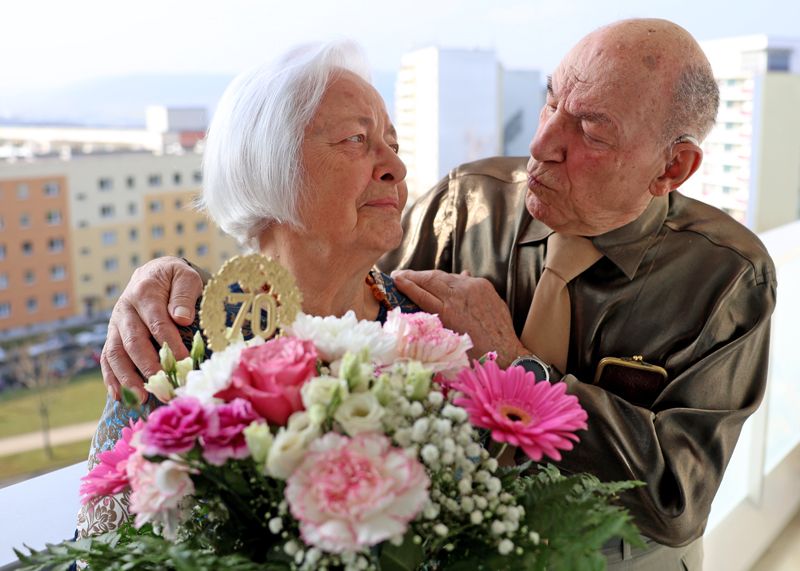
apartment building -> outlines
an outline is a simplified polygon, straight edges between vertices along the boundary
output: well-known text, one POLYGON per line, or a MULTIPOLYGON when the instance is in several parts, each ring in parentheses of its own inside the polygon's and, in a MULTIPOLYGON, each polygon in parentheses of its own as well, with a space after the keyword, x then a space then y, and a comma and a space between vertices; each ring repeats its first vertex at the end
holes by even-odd
POLYGON ((178 154, 155 154, 147 152, 71 154, 67 160, 55 157, 0 163, 0 183, 3 193, 0 210, 4 225, 0 233, 0 254, 5 250, 5 258, 0 260, 0 280, 7 276, 0 286, 0 331, 31 323, 75 315, 90 315, 111 309, 135 268, 152 258, 164 255, 184 256, 213 271, 226 259, 240 251, 234 240, 220 232, 205 216, 194 209, 192 204, 202 185, 201 154, 193 152, 178 154), (32 242, 33 254, 26 254, 26 233, 32 229, 19 227, 22 214, 38 224, 37 239, 32 242), (25 209, 16 197, 21 184, 26 184, 29 196, 36 197, 37 205, 25 209), (41 292, 23 294, 29 270, 35 272, 41 292), (57 302, 59 311, 53 314, 44 312, 57 302), (59 277, 63 282, 61 289, 50 277, 59 277), (29 306, 41 309, 37 315, 28 311, 29 306))
POLYGON ((736 219, 757 232, 784 225, 800 217, 800 140, 795 135, 800 125, 800 39, 775 38, 764 34, 715 40, 700 43, 712 65, 720 90, 720 106, 716 126, 703 144, 704 161, 700 171, 681 188, 683 192, 723 209, 736 219))

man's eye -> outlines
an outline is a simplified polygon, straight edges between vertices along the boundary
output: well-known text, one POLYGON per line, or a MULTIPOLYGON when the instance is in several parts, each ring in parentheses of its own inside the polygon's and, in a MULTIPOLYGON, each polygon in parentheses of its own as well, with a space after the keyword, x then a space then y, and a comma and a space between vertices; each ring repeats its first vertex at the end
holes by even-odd
POLYGON ((357 143, 361 143, 365 142, 366 138, 363 134, 358 134, 346 138, 345 140, 357 143))

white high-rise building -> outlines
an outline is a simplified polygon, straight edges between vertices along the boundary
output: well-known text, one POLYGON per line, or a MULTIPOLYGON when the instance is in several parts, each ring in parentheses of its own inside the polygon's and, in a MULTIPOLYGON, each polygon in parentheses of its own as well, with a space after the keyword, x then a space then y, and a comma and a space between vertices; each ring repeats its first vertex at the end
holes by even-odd
POLYGON ((683 192, 723 209, 755 231, 762 231, 788 223, 800 217, 800 124, 800 39, 788 39, 757 35, 708 41, 700 43, 710 61, 720 88, 720 107, 716 126, 703 144, 704 161, 700 171, 681 188, 683 192))
POLYGON ((493 51, 479 50, 447 49, 428 47, 403 55, 396 83, 395 118, 399 136, 400 154, 408 169, 407 180, 411 199, 426 191, 451 169, 461 163, 501 154, 527 154, 527 145, 535 129, 543 94, 538 72, 532 71, 504 72, 493 51))

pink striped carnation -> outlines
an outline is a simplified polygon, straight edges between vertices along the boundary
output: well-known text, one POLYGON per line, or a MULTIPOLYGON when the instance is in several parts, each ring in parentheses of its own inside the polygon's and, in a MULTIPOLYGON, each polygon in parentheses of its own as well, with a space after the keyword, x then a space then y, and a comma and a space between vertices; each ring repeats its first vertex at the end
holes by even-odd
POLYGON ((351 438, 330 432, 311 444, 304 460, 288 479, 285 495, 292 514, 300 523, 301 536, 305 543, 333 553, 362 550, 391 538, 403 535, 410 521, 416 517, 428 500, 429 479, 418 459, 410 457, 401 449, 392 447, 388 438, 381 434, 367 433, 351 438))
POLYGON ((464 394, 453 402, 467 411, 471 423, 475 426, 489 429, 493 440, 507 443, 520 448, 534 461, 539 461, 545 455, 557 461, 561 459, 560 450, 572 450, 574 441, 580 440, 574 431, 587 429, 587 412, 579 405, 577 397, 566 394, 566 384, 562 382, 552 383, 545 381, 537 382, 533 373, 525 371, 522 367, 512 367, 504 371, 493 361, 488 361, 482 365, 476 362, 474 369, 466 369, 459 374, 451 388, 464 394))
POLYGON ((129 426, 123 428, 121 432, 121 438, 117 440, 113 449, 98 454, 98 464, 86 475, 82 479, 80 490, 82 505, 93 499, 102 496, 107 496, 123 492, 130 485, 126 470, 126 466, 129 458, 137 449, 130 443, 134 435, 144 427, 144 422, 141 418, 134 423, 131 419, 129 426))
POLYGON ((250 455, 243 432, 251 422, 261 419, 249 401, 237 397, 232 402, 215 406, 208 411, 209 416, 214 418, 202 436, 203 458, 212 464, 219 466, 225 463, 229 459, 241 459, 250 455))

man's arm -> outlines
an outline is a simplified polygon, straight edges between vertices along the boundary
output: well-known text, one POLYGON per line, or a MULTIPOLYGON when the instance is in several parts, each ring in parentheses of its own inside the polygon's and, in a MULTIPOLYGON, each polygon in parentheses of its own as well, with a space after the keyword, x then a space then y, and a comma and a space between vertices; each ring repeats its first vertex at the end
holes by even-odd
POLYGON ((160 368, 159 357, 150 339, 154 339, 160 344, 167 341, 178 360, 188 356, 176 325, 189 325, 194 321, 196 301, 202 293, 203 280, 197 270, 182 258, 164 257, 149 261, 134 272, 128 284, 113 308, 108 329, 107 339, 102 352, 100 362, 103 378, 110 395, 119 400, 122 386, 128 387, 138 394, 143 403, 148 396, 143 387, 143 378, 156 373, 160 368))

